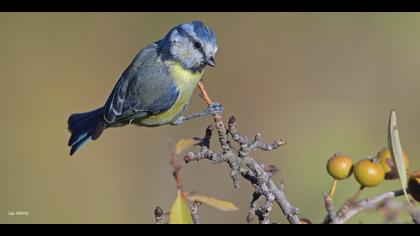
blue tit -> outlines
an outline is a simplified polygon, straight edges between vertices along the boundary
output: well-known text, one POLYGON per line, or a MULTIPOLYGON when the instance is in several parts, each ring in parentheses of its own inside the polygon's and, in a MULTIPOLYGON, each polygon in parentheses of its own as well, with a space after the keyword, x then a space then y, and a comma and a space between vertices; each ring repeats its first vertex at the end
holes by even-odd
POLYGON ((215 55, 218 49, 214 32, 200 21, 194 21, 182 24, 173 28, 161 39, 143 48, 135 57, 119 78, 104 106, 88 112, 72 114, 68 120, 68 129, 71 134, 68 144, 71 148, 70 155, 72 155, 89 141, 97 139, 105 129, 112 127, 121 127, 129 124, 133 124, 138 126, 153 127, 169 124, 177 125, 194 118, 223 113, 223 107, 218 103, 214 103, 203 111, 189 116, 183 115, 187 108, 193 92, 201 79, 206 66, 215 66, 215 55))

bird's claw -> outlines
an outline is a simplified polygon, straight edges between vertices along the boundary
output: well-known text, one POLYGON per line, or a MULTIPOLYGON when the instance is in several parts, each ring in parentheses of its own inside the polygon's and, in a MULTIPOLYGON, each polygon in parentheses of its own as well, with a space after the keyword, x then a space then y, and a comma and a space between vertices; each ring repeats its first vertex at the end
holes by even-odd
POLYGON ((179 116, 179 117, 175 119, 175 120, 170 123, 173 125, 179 125, 185 122, 185 120, 186 120, 184 116, 179 116))
POLYGON ((214 102, 207 108, 208 113, 211 115, 220 115, 224 112, 224 108, 220 103, 214 102))
POLYGON ((187 116, 180 116, 170 123, 173 125, 179 125, 185 122, 186 121, 201 117, 205 116, 209 116, 220 115, 222 114, 224 110, 223 106, 219 103, 212 103, 208 108, 204 109, 204 111, 191 115, 187 116))

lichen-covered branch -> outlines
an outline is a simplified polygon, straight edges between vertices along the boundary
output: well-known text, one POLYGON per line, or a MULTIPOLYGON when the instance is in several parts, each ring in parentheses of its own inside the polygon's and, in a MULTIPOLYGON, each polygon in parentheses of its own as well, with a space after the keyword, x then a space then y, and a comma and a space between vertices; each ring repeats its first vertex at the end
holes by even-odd
POLYGON ((155 218, 155 224, 164 224, 164 214, 163 209, 158 206, 159 207, 156 207, 154 212, 155 218))
MULTIPOLYGON (((183 151, 192 145, 196 145, 200 147, 199 151, 189 152, 184 156, 185 163, 197 162, 205 159, 214 164, 227 164, 229 168, 229 174, 235 188, 240 188, 240 180, 246 180, 254 187, 246 221, 250 223, 257 219, 260 224, 272 224, 269 217, 276 203, 280 208, 283 214, 291 224, 299 224, 303 223, 312 224, 309 219, 302 219, 298 216, 299 210, 290 203, 284 191, 284 179, 277 185, 272 178, 279 170, 276 166, 262 164, 254 158, 253 151, 273 151, 284 145, 286 141, 278 140, 267 144, 262 141, 262 135, 258 132, 253 138, 249 138, 241 133, 236 126, 236 118, 232 115, 226 125, 220 114, 213 114, 214 124, 207 127, 203 138, 195 138, 183 151), (213 133, 217 134, 221 151, 215 151, 210 146, 213 133)), ((382 194, 378 196, 357 201, 356 200, 364 187, 360 188, 357 194, 344 203, 337 212, 332 197, 336 187, 336 180, 329 193, 324 193, 323 197, 327 214, 323 220, 323 224, 341 224, 345 223, 358 213, 365 210, 376 210, 384 214, 386 222, 398 222, 397 212, 405 211, 412 217, 412 221, 417 224, 420 222, 420 211, 409 204, 398 203, 394 198, 404 195, 403 189, 382 194)), ((174 169, 173 173, 179 190, 187 197, 188 193, 183 191, 182 180, 179 172, 181 167, 177 162, 177 156, 181 151, 171 152, 171 163, 174 169)), ((200 218, 198 213, 201 203, 194 201, 190 207, 191 218, 194 224, 200 224, 200 218)), ((155 211, 155 218, 156 224, 162 224, 164 220, 163 210, 158 207, 155 211)), ((207 104, 211 106, 212 102, 201 81, 198 85, 202 93, 203 98, 207 104)), ((211 203, 204 201, 204 203, 212 205, 211 203)))
MULTIPOLYGON (((354 216, 362 211, 370 209, 378 209, 384 202, 389 201, 397 197, 404 195, 403 189, 399 190, 388 192, 381 195, 370 198, 365 199, 355 202, 348 202, 343 205, 337 213, 335 213, 333 203, 331 198, 326 195, 324 197, 326 207, 328 214, 325 219, 324 223, 341 224, 345 223, 349 220, 354 216)), ((420 212, 411 206, 407 206, 407 210, 413 218, 414 223, 418 222, 420 216, 420 212)))
POLYGON ((325 206, 327 211, 327 215, 325 218, 323 223, 326 224, 328 224, 335 221, 336 219, 335 207, 333 202, 333 198, 329 195, 330 194, 324 193, 324 198, 325 206))
POLYGON ((420 224, 420 211, 413 209, 413 207, 409 207, 408 211, 409 211, 413 221, 413 223, 418 224, 420 224))
MULTIPOLYGON (((260 223, 270 223, 268 217, 273 207, 274 203, 277 203, 290 223, 295 224, 299 224, 298 209, 292 206, 285 195, 283 182, 279 188, 272 180, 273 175, 278 172, 278 168, 272 165, 266 166, 258 162, 251 156, 251 152, 257 149, 267 151, 271 151, 277 149, 286 143, 281 140, 268 144, 262 143, 262 135, 258 132, 252 142, 238 131, 236 124, 236 120, 233 116, 229 119, 228 126, 226 127, 221 116, 217 114, 213 116, 217 134, 222 152, 215 152, 210 149, 210 140, 214 130, 211 125, 206 129, 205 136, 200 143, 201 149, 197 152, 189 152, 185 155, 184 159, 187 164, 193 161, 199 161, 205 159, 210 160, 213 164, 224 163, 228 164, 232 181, 235 188, 240 188, 239 182, 241 178, 248 180, 251 183, 255 190, 247 219, 248 223, 251 223, 254 215, 258 217, 260 223), (265 201, 259 208, 256 201, 262 197, 265 197, 265 201), (233 146, 232 141, 239 145, 239 151, 233 146)), ((209 106, 213 103, 206 90, 201 80, 198 85, 204 100, 209 106)))
POLYGON ((192 219, 194 224, 201 224, 200 217, 198 213, 198 211, 201 205, 201 203, 197 201, 194 201, 191 206, 190 209, 192 219))
POLYGON ((344 207, 337 213, 337 218, 332 222, 335 224, 342 224, 346 222, 355 215, 360 212, 368 208, 373 207, 386 200, 391 199, 404 194, 402 190, 398 190, 396 191, 388 192, 379 196, 362 200, 354 203, 351 203, 351 205, 344 207))
POLYGON ((188 152, 184 159, 186 163, 206 159, 215 164, 222 163, 227 163, 230 168, 230 174, 235 188, 239 188, 239 181, 241 177, 249 181, 255 189, 248 216, 246 221, 251 222, 254 215, 258 217, 260 223, 270 223, 268 217, 273 207, 274 203, 277 203, 290 223, 299 224, 298 209, 292 206, 286 196, 282 187, 278 187, 271 178, 279 169, 272 165, 264 165, 256 161, 251 152, 257 149, 267 151, 275 150, 284 145, 284 141, 276 141, 270 144, 263 144, 261 134, 257 134, 253 140, 249 142, 248 138, 240 133, 236 126, 236 119, 232 116, 229 120, 227 129, 221 119, 215 119, 215 125, 219 140, 222 152, 218 153, 210 149, 210 139, 213 132, 213 127, 209 126, 206 130, 206 134, 200 143, 201 149, 197 152, 188 152), (265 201, 259 208, 256 202, 260 197, 264 197, 265 201), (233 142, 239 145, 238 151, 233 147, 233 142))

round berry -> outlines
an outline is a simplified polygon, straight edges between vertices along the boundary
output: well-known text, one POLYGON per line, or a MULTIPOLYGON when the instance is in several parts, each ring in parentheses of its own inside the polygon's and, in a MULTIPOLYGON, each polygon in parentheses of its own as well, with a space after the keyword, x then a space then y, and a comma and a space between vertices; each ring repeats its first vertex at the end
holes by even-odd
POLYGON ((328 160, 327 166, 327 170, 330 175, 335 179, 339 180, 343 180, 347 178, 352 174, 353 168, 353 162, 351 158, 345 155, 337 153, 332 157, 328 160))
POLYGON ((385 175, 384 169, 382 167, 379 163, 376 163, 368 159, 367 159, 359 161, 359 162, 355 165, 354 172, 356 180, 364 187, 373 187, 378 185, 384 181, 385 175))
MULTIPOLYGON (((397 169, 394 163, 389 149, 387 148, 383 148, 378 154, 377 159, 378 157, 379 162, 383 168, 385 172, 385 179, 390 180, 399 178, 397 169)), ((404 161, 406 168, 407 170, 409 166, 409 159, 408 155, 404 150, 404 161)))

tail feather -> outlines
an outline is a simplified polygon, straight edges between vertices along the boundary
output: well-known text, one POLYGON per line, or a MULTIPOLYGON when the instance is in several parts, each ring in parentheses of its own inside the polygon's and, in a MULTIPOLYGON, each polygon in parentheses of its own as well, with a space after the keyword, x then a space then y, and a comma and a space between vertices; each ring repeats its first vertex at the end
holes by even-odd
POLYGON ((72 155, 81 148, 87 143, 92 140, 90 135, 82 136, 84 137, 79 140, 79 141, 75 143, 71 146, 70 155, 72 155))
POLYGON ((93 117, 97 117, 100 111, 101 115, 102 115, 103 108, 102 107, 95 110, 83 113, 76 113, 71 115, 68 120, 68 128, 70 132, 72 132, 82 125, 80 124, 84 121, 89 121, 93 122, 97 119, 92 119, 93 117))
POLYGON ((100 115, 103 114, 95 110, 96 114, 91 112, 87 112, 85 116, 84 113, 80 113, 70 116, 69 121, 69 130, 72 134, 72 136, 70 137, 68 145, 71 146, 79 141, 86 136, 93 133, 94 131, 101 119, 100 115))
POLYGON ((84 113, 79 113, 73 114, 69 117, 68 122, 68 128, 71 133, 71 136, 67 145, 71 147, 70 155, 72 155, 78 150, 85 144, 92 140, 92 136, 95 136, 95 140, 98 136, 98 128, 103 130, 107 127, 103 125, 104 120, 103 119, 103 109, 102 107, 95 110, 84 113))

